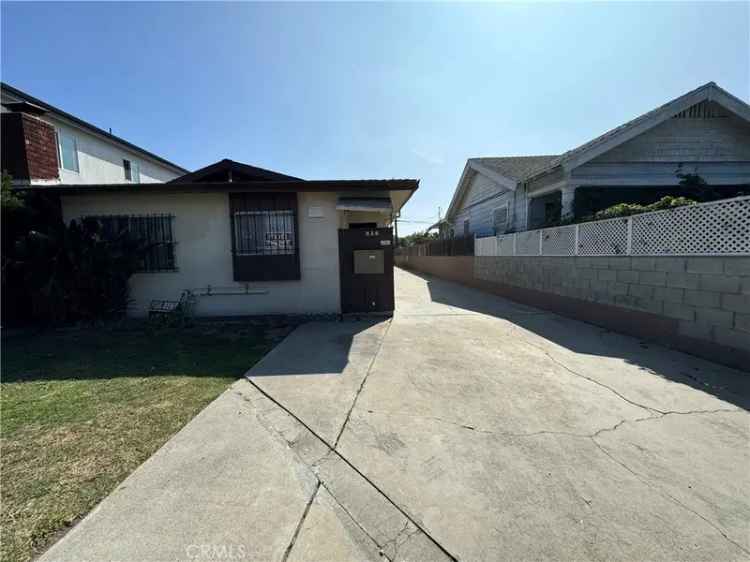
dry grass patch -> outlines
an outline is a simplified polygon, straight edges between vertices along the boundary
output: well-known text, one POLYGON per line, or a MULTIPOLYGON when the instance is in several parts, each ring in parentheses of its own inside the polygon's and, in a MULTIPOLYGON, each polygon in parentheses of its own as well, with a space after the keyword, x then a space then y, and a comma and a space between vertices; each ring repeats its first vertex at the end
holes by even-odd
POLYGON ((25 562, 46 547, 59 533, 81 518, 196 414, 264 355, 287 330, 283 327, 273 330, 233 325, 210 326, 181 331, 152 332, 145 329, 121 331, 91 330, 46 334, 3 341, 0 441, 2 447, 1 486, 2 561, 25 562))

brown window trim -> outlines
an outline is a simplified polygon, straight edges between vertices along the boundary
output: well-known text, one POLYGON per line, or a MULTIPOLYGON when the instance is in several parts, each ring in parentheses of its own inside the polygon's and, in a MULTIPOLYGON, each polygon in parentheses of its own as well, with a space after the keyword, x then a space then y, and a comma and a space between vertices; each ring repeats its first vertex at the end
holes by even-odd
POLYGON ((296 192, 261 193, 245 192, 245 193, 229 193, 230 232, 233 261, 233 277, 235 281, 243 282, 254 281, 280 281, 301 279, 300 266, 298 205, 296 192), (237 213, 271 212, 288 210, 293 211, 293 237, 294 251, 291 253, 286 250, 278 251, 271 249, 263 250, 256 253, 239 252, 236 238, 238 230, 236 219, 237 213))

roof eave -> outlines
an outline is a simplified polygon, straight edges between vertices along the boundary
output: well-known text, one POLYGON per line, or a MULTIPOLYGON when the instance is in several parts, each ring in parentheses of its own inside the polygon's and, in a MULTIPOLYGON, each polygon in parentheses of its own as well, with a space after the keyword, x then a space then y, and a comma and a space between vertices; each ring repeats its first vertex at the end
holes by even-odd
POLYGON ((568 171, 578 167, 593 159, 655 127, 683 111, 702 101, 714 101, 741 118, 750 121, 750 105, 737 98, 713 82, 710 82, 667 103, 646 119, 597 143, 586 149, 579 152, 574 149, 563 154, 559 163, 568 171))
POLYGON ((494 181, 503 188, 515 191, 517 187, 518 182, 517 178, 507 176, 489 168, 476 159, 469 159, 468 161, 471 167, 476 171, 494 181))
POLYGON ((193 192, 219 193, 224 192, 273 192, 277 191, 308 192, 408 191, 413 192, 418 188, 419 180, 412 179, 371 180, 320 180, 221 182, 163 183, 131 184, 127 183, 107 184, 55 184, 14 186, 14 190, 45 192, 70 195, 97 193, 125 192, 135 194, 193 192))
POLYGON ((4 82, 0 82, 0 87, 11 95, 17 97, 41 108, 45 109, 48 113, 53 114, 58 118, 69 122, 73 125, 117 143, 138 154, 171 168, 175 171, 185 174, 190 171, 155 154, 129 142, 98 127, 24 92, 4 82))

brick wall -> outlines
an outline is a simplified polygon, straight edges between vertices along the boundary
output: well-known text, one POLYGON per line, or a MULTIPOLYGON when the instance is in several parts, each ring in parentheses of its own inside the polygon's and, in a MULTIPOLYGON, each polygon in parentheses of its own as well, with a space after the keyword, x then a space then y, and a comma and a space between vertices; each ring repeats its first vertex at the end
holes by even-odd
MULTIPOLYGON (((724 257, 473 257, 473 277, 466 284, 516 300, 644 338, 658 340, 674 347, 746 370, 750 368, 750 257, 728 256, 724 257)), ((439 270, 453 270, 448 264, 441 263, 438 271, 430 262, 431 257, 420 257, 396 264, 441 276, 439 270)))
POLYGON ((8 171, 14 179, 33 179, 52 180, 58 178, 57 145, 54 128, 50 125, 33 116, 21 113, 3 113, 2 118, 2 169, 8 171))
POLYGON ((58 179, 57 145, 54 128, 50 125, 34 117, 23 114, 26 157, 28 164, 30 179, 58 179))

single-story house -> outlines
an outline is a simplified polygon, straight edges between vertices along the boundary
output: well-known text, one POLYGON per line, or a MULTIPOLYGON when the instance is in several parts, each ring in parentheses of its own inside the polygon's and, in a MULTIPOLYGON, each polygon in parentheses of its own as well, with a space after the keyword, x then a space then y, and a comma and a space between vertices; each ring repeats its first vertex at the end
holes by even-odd
POLYGON ((621 202, 653 202, 666 195, 692 195, 680 186, 680 176, 698 176, 721 195, 731 196, 750 191, 750 106, 714 83, 710 82, 563 154, 550 155, 468 158, 445 217, 430 228, 439 230, 442 237, 463 236, 483 236, 535 229, 571 218, 580 218, 621 202))
POLYGON ((164 183, 124 184, 57 184, 26 187, 59 195, 64 221, 94 216, 107 232, 127 228, 156 243, 143 263, 143 270, 131 278, 132 315, 146 316, 153 300, 177 300, 186 289, 196 296, 195 315, 206 316, 285 314, 328 314, 393 310, 392 246, 391 222, 416 189, 419 181, 411 179, 370 180, 305 180, 229 160, 224 160, 164 183))

